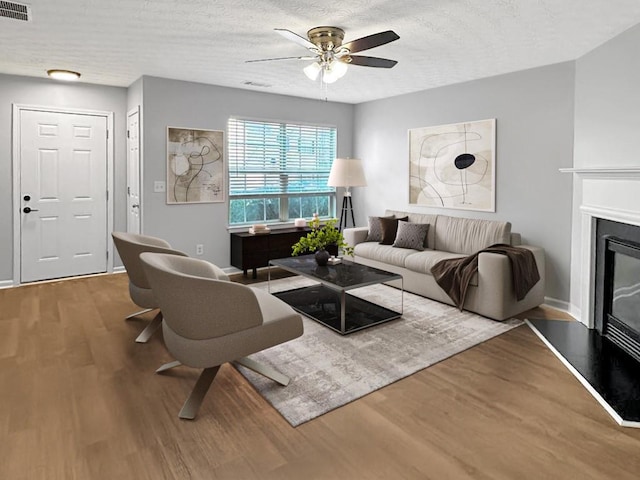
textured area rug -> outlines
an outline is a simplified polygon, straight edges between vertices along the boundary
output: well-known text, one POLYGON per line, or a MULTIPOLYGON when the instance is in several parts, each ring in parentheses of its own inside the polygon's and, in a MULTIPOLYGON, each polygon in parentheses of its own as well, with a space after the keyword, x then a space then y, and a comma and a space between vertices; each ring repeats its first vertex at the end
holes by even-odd
MULTIPOLYGON (((292 426, 297 426, 385 386, 523 324, 519 319, 498 322, 405 292, 404 297, 404 313, 402 318, 343 336, 304 316, 304 335, 294 340, 250 356, 255 360, 272 366, 292 379, 288 387, 281 387, 274 382, 241 366, 237 367, 263 397, 269 401, 292 426)), ((399 311, 400 307, 400 291, 384 285, 374 285, 351 291, 350 293, 399 311)), ((305 286, 314 282, 302 277, 291 277, 270 282, 272 292, 305 286)), ((254 288, 267 289, 267 283, 253 285, 254 288)))

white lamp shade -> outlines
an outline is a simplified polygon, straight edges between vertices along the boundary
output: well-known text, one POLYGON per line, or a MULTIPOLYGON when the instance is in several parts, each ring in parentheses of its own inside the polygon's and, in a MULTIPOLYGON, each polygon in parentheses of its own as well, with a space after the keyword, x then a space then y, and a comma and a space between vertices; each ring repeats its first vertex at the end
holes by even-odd
POLYGON ((367 186, 367 184, 361 160, 350 158, 336 158, 333 163, 328 180, 328 185, 335 187, 346 187, 348 190, 350 187, 367 186))

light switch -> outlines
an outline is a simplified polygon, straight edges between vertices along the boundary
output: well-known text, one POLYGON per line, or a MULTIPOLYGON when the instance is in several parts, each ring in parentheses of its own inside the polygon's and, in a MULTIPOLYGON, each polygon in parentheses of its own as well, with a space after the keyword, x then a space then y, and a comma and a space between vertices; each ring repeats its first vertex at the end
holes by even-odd
POLYGON ((166 191, 166 185, 165 181, 155 181, 154 184, 154 192, 159 193, 167 192, 166 191))

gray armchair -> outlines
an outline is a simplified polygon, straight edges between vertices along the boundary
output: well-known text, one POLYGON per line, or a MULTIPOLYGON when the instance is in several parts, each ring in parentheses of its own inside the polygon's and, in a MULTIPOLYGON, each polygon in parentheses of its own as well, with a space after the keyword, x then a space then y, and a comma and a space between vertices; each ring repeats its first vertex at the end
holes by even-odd
POLYGON ((303 332, 302 318, 290 306, 266 292, 228 281, 228 277, 218 267, 202 260, 155 253, 142 253, 141 260, 148 278, 163 313, 163 334, 167 349, 178 360, 164 365, 158 369, 158 373, 182 364, 204 369, 179 414, 180 419, 193 419, 221 365, 226 362, 237 362, 285 386, 289 383, 289 378, 269 367, 253 361, 246 356, 299 337, 303 332))
MULTIPOLYGON (((129 277, 129 291, 131 299, 135 304, 144 309, 127 316, 125 320, 129 320, 142 314, 158 308, 158 304, 149 285, 139 257, 141 253, 146 252, 166 253, 186 257, 185 253, 172 249, 169 243, 159 238, 131 233, 119 232, 112 232, 112 238, 129 277)), ((163 314, 159 312, 135 340, 139 343, 146 343, 161 324, 163 314)))

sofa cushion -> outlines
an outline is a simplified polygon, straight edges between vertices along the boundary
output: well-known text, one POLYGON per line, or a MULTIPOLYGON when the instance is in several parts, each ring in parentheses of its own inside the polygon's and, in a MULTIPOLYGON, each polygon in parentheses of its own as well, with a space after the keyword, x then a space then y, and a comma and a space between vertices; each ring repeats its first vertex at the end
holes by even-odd
POLYGON ((396 237, 398 226, 398 221, 408 221, 408 217, 406 216, 402 218, 389 218, 381 217, 380 219, 382 230, 382 237, 380 243, 384 245, 392 245, 396 237))
POLYGON ((435 243, 434 247, 436 250, 469 255, 477 252, 482 249, 497 243, 510 244, 511 238, 511 225, 509 222, 453 217, 443 215, 439 215, 436 221, 435 243))
MULTIPOLYGON (((431 269, 435 264, 442 260, 448 259, 465 257, 466 255, 459 254, 441 251, 427 250, 421 252, 416 252, 406 258, 404 267, 410 270, 432 276, 431 269)), ((472 278, 469 285, 478 286, 478 276, 477 272, 472 278)))
POLYGON ((411 223, 430 224, 425 241, 424 248, 434 248, 435 242, 435 230, 437 215, 431 214, 424 214, 391 210, 386 210, 384 215, 393 215, 398 218, 408 216, 411 223))
POLYGON ((427 234, 429 228, 429 224, 422 224, 399 221, 396 237, 393 243, 392 247, 413 249, 421 251, 424 250, 424 245, 427 234))
POLYGON ((369 230, 365 242, 380 242, 382 238, 382 228, 380 218, 395 218, 392 214, 391 216, 384 217, 368 216, 368 222, 369 230))
POLYGON ((355 256, 386 263, 392 265, 399 267, 405 267, 405 259, 411 255, 417 253, 415 250, 391 247, 391 245, 386 245, 370 242, 366 242, 355 245, 354 252, 355 256))

